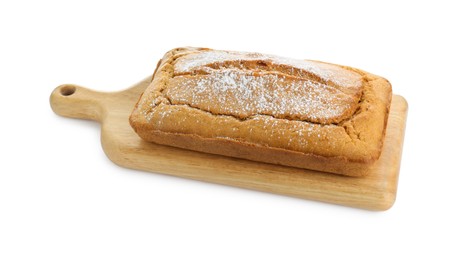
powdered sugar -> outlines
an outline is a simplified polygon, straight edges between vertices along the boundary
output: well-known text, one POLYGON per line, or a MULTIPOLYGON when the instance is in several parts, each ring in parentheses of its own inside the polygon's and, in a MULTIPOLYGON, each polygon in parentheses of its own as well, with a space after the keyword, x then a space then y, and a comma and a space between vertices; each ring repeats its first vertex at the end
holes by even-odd
POLYGON ((178 76, 170 80, 169 84, 164 93, 173 104, 184 104, 219 115, 231 115, 243 119, 257 115, 267 115, 279 118, 309 121, 319 123, 333 123, 338 121, 343 114, 347 114, 347 110, 353 108, 353 102, 358 102, 351 97, 330 86, 314 81, 303 79, 290 79, 285 76, 267 72, 257 72, 235 69, 227 69, 217 70, 207 69, 208 75, 191 75, 178 76))
POLYGON ((288 58, 265 54, 245 52, 224 51, 214 50, 208 50, 189 54, 182 57, 178 58, 175 64, 175 72, 180 73, 184 73, 199 69, 209 64, 218 62, 237 61, 241 60, 248 61, 255 61, 257 60, 270 62, 277 65, 285 65, 293 68, 304 70, 315 75, 325 81, 331 81, 343 87, 357 87, 361 85, 361 79, 358 74, 344 69, 337 66, 313 61, 288 58))

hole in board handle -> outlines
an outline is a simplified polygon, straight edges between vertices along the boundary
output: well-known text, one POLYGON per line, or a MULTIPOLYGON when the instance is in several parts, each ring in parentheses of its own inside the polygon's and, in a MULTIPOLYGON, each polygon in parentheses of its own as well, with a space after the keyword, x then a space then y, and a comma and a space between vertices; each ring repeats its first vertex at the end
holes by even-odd
POLYGON ((76 91, 76 87, 72 86, 65 86, 60 89, 60 94, 64 96, 69 96, 75 93, 76 91))

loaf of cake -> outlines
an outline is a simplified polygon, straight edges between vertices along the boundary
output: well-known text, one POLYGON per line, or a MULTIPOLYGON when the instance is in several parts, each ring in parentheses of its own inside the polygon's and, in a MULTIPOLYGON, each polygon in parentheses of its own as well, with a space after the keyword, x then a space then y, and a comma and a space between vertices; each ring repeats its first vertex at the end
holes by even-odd
POLYGON ((392 93, 390 83, 385 79, 358 69, 316 61, 293 59, 263 54, 187 47, 174 49, 166 53, 159 62, 151 82, 137 103, 130 117, 130 124, 139 136, 146 141, 192 150, 269 163, 352 176, 364 176, 379 157, 382 149, 392 93))

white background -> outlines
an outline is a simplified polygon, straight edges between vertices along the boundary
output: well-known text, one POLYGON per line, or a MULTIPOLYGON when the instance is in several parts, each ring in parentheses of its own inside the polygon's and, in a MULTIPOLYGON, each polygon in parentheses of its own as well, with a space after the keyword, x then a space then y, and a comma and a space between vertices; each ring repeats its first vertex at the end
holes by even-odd
POLYGON ((76 1, 16 1, 0 1, 0 111, 1 115, 0 172, 0 259, 309 259, 387 259, 399 256, 403 258, 456 259, 457 223, 456 203, 457 193, 455 105, 457 44, 455 40, 457 17, 451 1, 397 1, 369 4, 364 1, 261 2, 237 1, 163 1, 157 3, 76 1), (98 90, 111 91, 123 89, 152 73, 158 60, 167 50, 180 46, 200 46, 221 49, 263 52, 289 57, 315 59, 358 67, 390 79, 395 93, 403 95, 409 101, 409 112, 397 200, 393 208, 385 212, 373 212, 136 171, 120 168, 109 161, 102 150, 99 139, 100 129, 97 123, 60 117, 51 112, 48 96, 55 87, 63 83, 74 83, 98 90))

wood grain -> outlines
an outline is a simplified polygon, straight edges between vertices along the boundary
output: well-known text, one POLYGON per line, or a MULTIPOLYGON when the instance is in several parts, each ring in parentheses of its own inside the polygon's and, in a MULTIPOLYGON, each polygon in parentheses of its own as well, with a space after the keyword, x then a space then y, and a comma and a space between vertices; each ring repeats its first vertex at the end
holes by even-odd
POLYGON ((395 202, 407 112, 407 102, 402 96, 394 95, 392 102, 385 142, 382 154, 369 176, 361 178, 349 177, 301 169, 262 163, 191 151, 145 142, 138 137, 128 123, 128 118, 138 98, 150 82, 151 76, 129 88, 119 92, 97 92, 75 85, 61 85, 52 92, 50 99, 51 106, 54 112, 62 116, 95 120, 102 124, 101 137, 103 149, 108 157, 115 163, 123 167, 183 177, 198 180, 234 186, 313 200, 372 210, 385 210, 391 207, 395 202))

